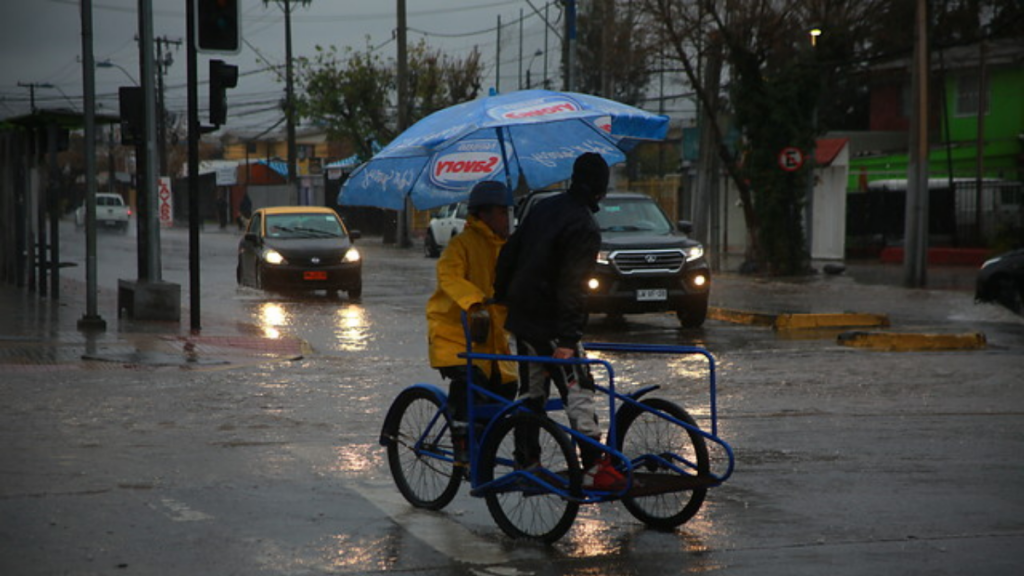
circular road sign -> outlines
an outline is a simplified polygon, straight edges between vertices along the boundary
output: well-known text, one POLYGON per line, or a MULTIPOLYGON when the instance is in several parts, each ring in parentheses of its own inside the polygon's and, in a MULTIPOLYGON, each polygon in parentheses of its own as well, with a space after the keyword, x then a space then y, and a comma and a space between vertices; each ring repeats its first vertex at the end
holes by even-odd
POLYGON ((805 160, 804 154, 799 148, 790 146, 782 149, 779 154, 778 159, 778 163, 781 169, 790 172, 798 171, 803 165, 805 160))

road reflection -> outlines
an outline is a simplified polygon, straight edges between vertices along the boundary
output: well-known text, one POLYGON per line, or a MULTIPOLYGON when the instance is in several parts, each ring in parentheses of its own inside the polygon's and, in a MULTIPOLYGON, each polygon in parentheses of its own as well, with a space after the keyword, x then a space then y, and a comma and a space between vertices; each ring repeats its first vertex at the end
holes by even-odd
POLYGON ((348 305, 338 309, 335 314, 335 328, 336 348, 341 351, 363 351, 367 350, 370 333, 370 326, 367 312, 362 306, 354 305, 348 305))
POLYGON ((287 327, 291 324, 291 319, 289 314, 281 304, 272 302, 266 302, 259 305, 256 312, 257 320, 258 325, 263 332, 264 336, 276 339, 281 338, 282 334, 281 329, 287 327))

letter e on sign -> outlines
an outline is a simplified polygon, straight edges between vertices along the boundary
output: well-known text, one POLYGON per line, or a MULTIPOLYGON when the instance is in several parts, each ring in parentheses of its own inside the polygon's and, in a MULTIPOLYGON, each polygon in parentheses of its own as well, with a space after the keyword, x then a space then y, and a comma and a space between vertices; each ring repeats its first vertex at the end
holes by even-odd
POLYGON ((781 150, 778 157, 778 163, 781 169, 788 172, 793 172, 798 170, 804 165, 804 154, 799 148, 793 147, 786 147, 781 150))

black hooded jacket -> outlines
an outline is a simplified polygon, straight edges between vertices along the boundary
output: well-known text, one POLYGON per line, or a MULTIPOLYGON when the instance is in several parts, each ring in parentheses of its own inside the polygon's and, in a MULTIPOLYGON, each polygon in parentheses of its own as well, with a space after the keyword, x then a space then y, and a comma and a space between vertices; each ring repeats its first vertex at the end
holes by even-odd
POLYGON ((517 336, 528 340, 546 342, 554 340, 559 347, 573 348, 580 341, 586 320, 584 283, 594 267, 601 240, 599 228, 591 213, 597 209, 586 186, 572 186, 568 193, 556 195, 538 202, 505 244, 498 259, 495 284, 495 299, 509 306, 505 328, 517 336))

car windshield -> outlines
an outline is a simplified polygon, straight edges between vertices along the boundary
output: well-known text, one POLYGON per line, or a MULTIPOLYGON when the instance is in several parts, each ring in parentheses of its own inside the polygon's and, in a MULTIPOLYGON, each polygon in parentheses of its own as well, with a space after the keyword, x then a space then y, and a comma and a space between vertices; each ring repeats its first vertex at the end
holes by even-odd
POLYGON ((336 238, 344 236, 344 232, 338 219, 332 214, 313 213, 307 214, 295 213, 293 214, 271 214, 266 216, 266 224, 267 236, 273 238, 336 238))
POLYGON ((600 228, 602 233, 627 233, 640 232, 660 234, 668 234, 672 229, 672 225, 656 203, 649 199, 643 198, 606 198, 600 202, 601 209, 595 214, 595 218, 600 228))

